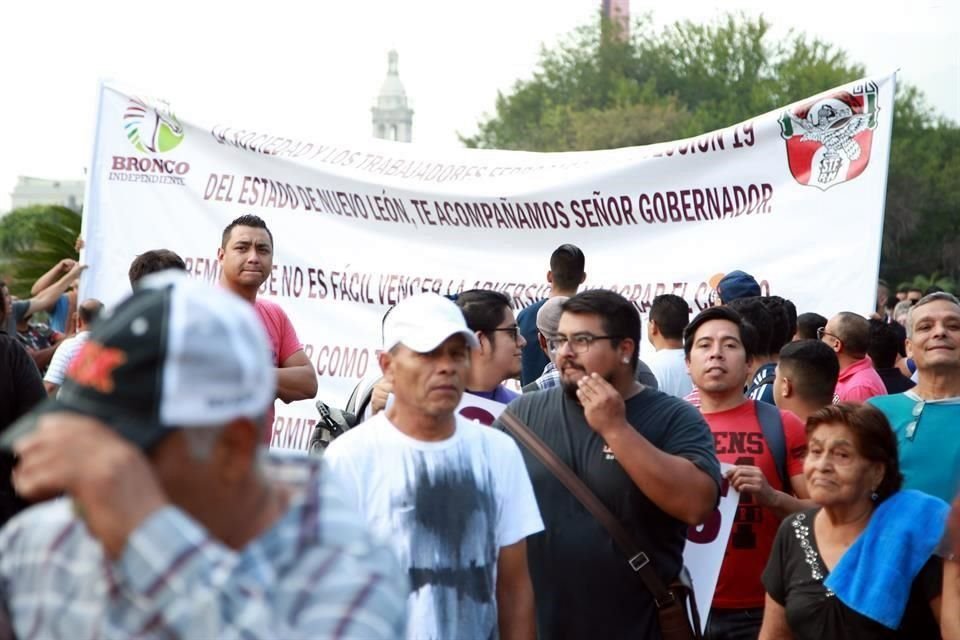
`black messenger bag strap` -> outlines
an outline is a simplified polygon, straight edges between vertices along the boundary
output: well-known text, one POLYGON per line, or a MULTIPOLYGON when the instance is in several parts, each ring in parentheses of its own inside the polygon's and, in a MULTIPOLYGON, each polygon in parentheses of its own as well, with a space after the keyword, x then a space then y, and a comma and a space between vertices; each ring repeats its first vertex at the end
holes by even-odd
POLYGON ((650 565, 650 560, 647 554, 639 549, 632 536, 627 532, 619 521, 583 482, 545 443, 514 415, 508 411, 504 411, 499 417, 510 433, 553 473, 556 477, 606 529, 628 560, 629 566, 641 579, 653 596, 657 608, 661 609, 676 602, 676 595, 670 591, 650 565))

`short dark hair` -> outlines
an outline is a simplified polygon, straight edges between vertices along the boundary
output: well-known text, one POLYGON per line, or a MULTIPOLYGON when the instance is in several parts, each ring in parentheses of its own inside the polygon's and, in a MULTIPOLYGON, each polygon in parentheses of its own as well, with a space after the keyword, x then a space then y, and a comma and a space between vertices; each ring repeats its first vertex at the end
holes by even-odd
POLYGON ((575 291, 581 283, 584 277, 585 257, 581 249, 571 244, 563 244, 552 253, 550 260, 550 268, 554 286, 565 291, 575 291))
POLYGON ((827 325, 827 319, 823 316, 813 312, 806 312, 798 316, 797 321, 797 329, 796 334, 799 339, 817 339, 817 330, 827 325))
POLYGON ((789 378, 797 394, 803 401, 821 406, 825 406, 832 403, 840 369, 838 360, 834 351, 822 341, 814 339, 806 339, 789 343, 780 350, 778 365, 784 377, 789 378))
POLYGON ((630 359, 631 372, 636 369, 639 356, 639 344, 641 328, 640 316, 635 306, 620 294, 604 289, 592 289, 572 296, 562 304, 562 313, 585 314, 597 315, 601 318, 603 330, 607 335, 617 337, 610 343, 615 347, 624 339, 631 339, 634 343, 634 349, 630 359))
POLYGON ((474 289, 460 293, 455 303, 461 310, 471 331, 484 333, 491 341, 495 341, 496 334, 495 330, 504 319, 506 310, 511 308, 511 302, 508 296, 500 292, 483 289, 474 289))
POLYGON ((672 340, 682 340, 684 329, 689 322, 689 315, 690 311, 688 303, 681 297, 673 294, 662 294, 653 299, 649 312, 649 319, 655 322, 660 333, 666 338, 672 340))
POLYGON ((869 323, 869 344, 867 352, 876 368, 892 368, 895 364, 897 356, 901 350, 902 337, 891 324, 879 320, 871 319, 869 323))
POLYGON ((752 359, 756 354, 757 344, 757 333, 754 327, 749 323, 730 305, 710 307, 700 312, 684 329, 683 338, 685 357, 689 360, 697 330, 705 323, 716 320, 723 320, 728 321, 736 325, 748 360, 752 359))
POLYGON ((767 353, 772 354, 778 353, 783 346, 792 340, 793 332, 790 331, 790 323, 788 311, 784 303, 784 299, 778 296, 762 296, 759 299, 766 309, 770 312, 772 321, 771 326, 771 338, 767 353))
POLYGON ((238 217, 225 227, 222 234, 221 248, 226 248, 227 242, 233 229, 238 226, 241 226, 264 229, 267 233, 271 244, 272 249, 274 245, 273 236, 263 219, 255 215, 249 214, 238 217))
POLYGON ((146 275, 169 269, 187 270, 184 261, 177 253, 167 249, 148 250, 135 257, 129 268, 128 277, 132 287, 146 275))
POLYGON ((907 289, 907 293, 913 292, 915 291, 920 293, 923 294, 923 290, 920 287, 916 286, 908 286, 907 289))
POLYGON ((870 328, 867 319, 853 312, 839 312, 837 316, 837 338, 844 344, 844 350, 848 351, 852 356, 863 357, 868 353, 870 338, 870 328))
POLYGON ((903 477, 900 471, 896 436, 886 417, 880 410, 869 404, 849 403, 824 406, 808 418, 806 425, 807 439, 820 425, 839 424, 846 426, 851 432, 854 438, 854 445, 858 453, 869 461, 883 464, 885 468, 884 475, 876 491, 879 502, 899 491, 902 485, 903 477))
POLYGON ((752 326, 756 332, 757 338, 751 357, 771 354, 770 348, 773 337, 773 317, 759 297, 748 297, 734 300, 727 305, 739 314, 744 321, 752 326))
POLYGON ((789 325, 788 334, 789 332, 788 342, 793 339, 793 337, 796 333, 797 329, 798 317, 797 309, 794 303, 790 299, 782 299, 788 315, 789 325))
POLYGON ((91 325, 99 316, 104 306, 102 302, 96 299, 91 298, 84 301, 78 305, 77 310, 79 319, 87 326, 91 325))

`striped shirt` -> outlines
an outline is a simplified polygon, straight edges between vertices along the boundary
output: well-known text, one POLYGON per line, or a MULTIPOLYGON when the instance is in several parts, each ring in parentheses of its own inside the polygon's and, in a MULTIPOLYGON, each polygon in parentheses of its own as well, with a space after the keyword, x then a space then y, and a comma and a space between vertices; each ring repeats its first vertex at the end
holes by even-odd
MULTIPOLYGON (((273 526, 239 552, 224 546, 182 511, 170 505, 150 515, 131 535, 121 558, 110 562, 65 498, 27 509, 0 532, 0 594, 15 637, 71 640, 137 638, 244 639, 401 638, 405 627, 405 602, 409 588, 389 548, 373 542, 356 513, 345 505, 317 459, 268 457, 264 471, 269 477, 295 490, 287 512, 273 526)), ((0 637, 10 630, 0 628, 0 637)))
POLYGON ((70 363, 83 345, 88 339, 90 334, 88 330, 77 333, 74 337, 65 340, 58 346, 42 379, 46 382, 62 386, 64 381, 67 369, 70 363))

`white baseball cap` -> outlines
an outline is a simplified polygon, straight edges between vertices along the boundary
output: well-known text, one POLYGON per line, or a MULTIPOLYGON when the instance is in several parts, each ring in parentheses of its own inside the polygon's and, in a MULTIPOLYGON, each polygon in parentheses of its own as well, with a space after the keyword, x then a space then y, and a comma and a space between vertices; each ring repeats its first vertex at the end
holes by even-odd
POLYGON ((468 327, 462 312, 454 302, 442 296, 432 293, 423 293, 406 298, 390 311, 384 323, 384 350, 388 351, 400 343, 418 353, 427 353, 434 350, 449 337, 458 333, 463 335, 470 347, 478 347, 479 343, 475 335, 468 327))

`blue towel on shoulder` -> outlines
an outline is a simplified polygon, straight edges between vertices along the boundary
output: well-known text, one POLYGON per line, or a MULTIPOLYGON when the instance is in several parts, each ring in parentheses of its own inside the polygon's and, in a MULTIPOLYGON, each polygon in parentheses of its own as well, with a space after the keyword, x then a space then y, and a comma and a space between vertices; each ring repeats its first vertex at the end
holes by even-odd
POLYGON ((861 614, 891 629, 899 627, 906 608, 913 582, 936 548, 942 537, 949 507, 943 500, 915 490, 903 490, 886 499, 876 508, 866 528, 854 543, 844 554, 824 583, 844 604, 861 614))

